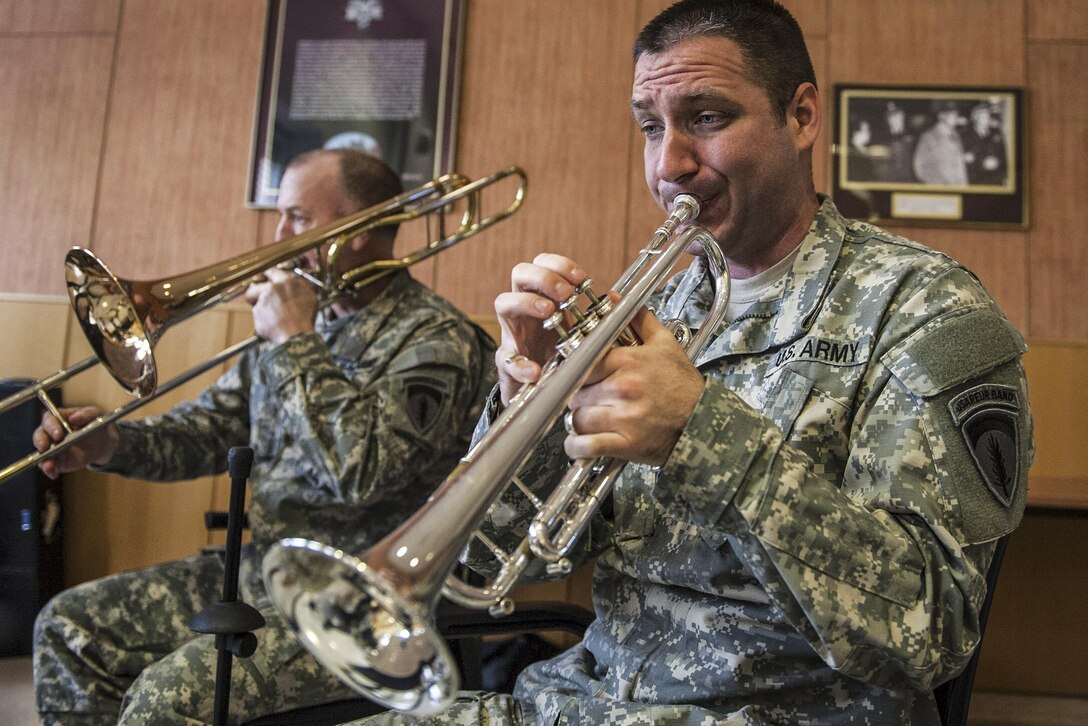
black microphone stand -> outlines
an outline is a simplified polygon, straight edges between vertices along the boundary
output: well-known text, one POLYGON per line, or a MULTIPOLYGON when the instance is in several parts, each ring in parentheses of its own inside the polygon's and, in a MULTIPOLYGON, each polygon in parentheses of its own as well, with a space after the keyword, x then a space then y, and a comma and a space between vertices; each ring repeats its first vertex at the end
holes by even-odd
POLYGON ((232 656, 248 658, 256 651, 257 637, 251 632, 264 626, 266 621, 257 609, 237 599, 241 542, 244 514, 245 487, 253 460, 253 450, 249 447, 232 447, 228 454, 228 470, 231 480, 230 502, 228 514, 223 588, 221 601, 209 606, 196 615, 188 626, 194 632, 215 635, 215 646, 218 651, 213 726, 226 726, 229 709, 232 656))

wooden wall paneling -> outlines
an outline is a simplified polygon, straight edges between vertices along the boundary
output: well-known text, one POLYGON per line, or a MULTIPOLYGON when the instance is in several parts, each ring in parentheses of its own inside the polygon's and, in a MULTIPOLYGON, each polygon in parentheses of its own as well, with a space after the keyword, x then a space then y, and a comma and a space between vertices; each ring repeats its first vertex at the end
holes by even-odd
POLYGON ((626 205, 628 103, 630 64, 627 48, 635 22, 633 4, 624 0, 593 2, 512 3, 504 0, 477 0, 469 4, 458 138, 458 170, 475 178, 511 164, 522 166, 529 176, 529 190, 524 208, 499 226, 437 257, 437 289, 468 313, 491 313, 495 296, 509 287, 510 271, 515 264, 547 250, 573 255, 598 280, 618 275, 623 266, 623 227, 626 205))
MULTIPOLYGON (((227 316, 227 345, 246 339, 254 334, 252 316, 248 306, 243 303, 237 303, 224 306, 224 311, 227 316)), ((212 476, 212 485, 207 510, 212 511, 229 512, 231 481, 227 474, 212 476)), ((226 538, 225 530, 206 532, 206 544, 225 544, 226 538)), ((222 366, 223 373, 235 363, 237 359, 233 359, 222 366)), ((247 509, 251 491, 247 482, 246 497, 247 509)), ((243 533, 243 541, 249 541, 249 534, 248 530, 243 533)))
MULTIPOLYGON (((828 32, 827 22, 828 6, 829 0, 782 0, 782 4, 788 9, 797 21, 805 35, 806 43, 811 43, 815 39, 825 37, 828 32)), ((819 67, 817 71, 819 78, 819 67)))
POLYGON ((1029 492, 1029 503, 1047 506, 1077 506, 1088 509, 1088 473, 1085 469, 1083 454, 1088 437, 1088 425, 1083 414, 1088 407, 1088 394, 1081 383, 1088 377, 1088 343, 1029 341, 1029 350, 1024 360, 1034 420, 1036 451, 1029 492))
POLYGON ((886 229, 945 253, 962 263, 976 275, 1002 308, 1008 318, 1024 335, 1034 334, 1029 318, 1029 283, 1033 261, 1026 232, 1018 231, 967 229, 947 229, 935 227, 905 227, 888 225, 886 229))
POLYGON ((636 23, 631 29, 629 37, 627 41, 627 50, 629 57, 635 40, 638 34, 644 26, 660 13, 668 8, 676 2, 676 0, 637 0, 638 10, 636 23))
POLYGON ((0 347, 0 378, 20 378, 39 379, 63 368, 67 325, 72 318, 67 300, 59 297, 26 297, 0 294, 0 329, 4 333, 5 344, 0 347))
POLYGON ((257 214, 244 206, 265 11, 264 3, 201 0, 179 3, 168 0, 129 0, 124 5, 98 209, 93 245, 107 263, 114 259, 117 273, 129 278, 157 278, 187 272, 252 249, 257 235, 257 214))
POLYGON ((1088 0, 1048 0, 1044 2, 1025 2, 1027 12, 1028 40, 1088 40, 1088 0))
POLYGON ((1088 148, 1088 87, 1084 84, 1085 69, 1088 65, 1088 46, 1081 44, 1033 44, 1029 49, 1030 86, 1028 126, 1030 130, 1029 167, 1034 184, 1029 188, 1032 224, 1029 234, 1031 269, 1031 331, 1033 336, 1047 339, 1088 340, 1088 307, 1083 303, 1088 297, 1088 247, 1084 230, 1088 228, 1088 208, 1083 199, 1083 190, 1088 188, 1088 166, 1084 161, 1084 149, 1088 148))
POLYGON ((4 250, 0 273, 0 291, 64 295, 63 258, 70 246, 88 243, 114 40, 108 36, 21 37, 0 36, 0 99, 0 160, 0 215, 6 220, 0 242, 4 250))
MULTIPOLYGON (((66 517, 66 580, 70 585, 120 570, 192 554, 209 540, 201 519, 213 500, 212 477, 204 477, 193 481, 174 484, 151 483, 88 471, 68 475, 64 493, 66 517)), ((195 364, 207 360, 228 345, 229 308, 210 310, 168 329, 154 351, 161 384, 195 364)), ((95 404, 108 411, 130 399, 101 365, 75 378, 65 388, 65 401, 72 404, 95 404)), ((138 418, 164 412, 179 401, 192 400, 223 371, 213 369, 145 405, 129 417, 138 418)), ((70 361, 80 360, 91 353, 81 333, 73 325, 68 344, 70 361)))
POLYGON ((202 519, 211 491, 211 477, 167 484, 143 482, 114 475, 82 471, 66 476, 64 496, 66 530, 64 546, 66 586, 73 585, 120 571, 197 554, 207 541, 202 519))
POLYGON ((1022 0, 932 0, 904 3, 899 0, 830 0, 829 27, 829 53, 833 81, 925 85, 1022 85, 1026 79, 1023 43, 1025 24, 1022 0))
POLYGON ((0 0, 0 33, 92 33, 115 32, 120 0, 0 0))
POLYGON ((279 214, 277 210, 262 210, 258 212, 258 221, 256 235, 256 246, 259 247, 274 243, 279 219, 279 214))
POLYGON ((987 626, 974 686, 976 692, 989 691, 1088 697, 1088 629, 1084 626, 1085 595, 1088 591, 1088 548, 1084 547, 1086 521, 1084 516, 1028 511, 1022 526, 1011 535, 987 626))

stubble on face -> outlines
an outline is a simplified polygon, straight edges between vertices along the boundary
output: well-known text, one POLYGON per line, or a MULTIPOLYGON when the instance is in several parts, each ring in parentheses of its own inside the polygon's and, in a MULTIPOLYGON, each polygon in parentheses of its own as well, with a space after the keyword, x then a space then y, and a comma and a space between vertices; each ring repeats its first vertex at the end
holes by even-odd
POLYGON ((754 274, 785 256, 778 248, 792 249, 800 239, 784 242, 782 238, 799 217, 800 158, 788 125, 780 122, 764 89, 749 80, 742 54, 734 42, 720 37, 702 37, 682 41, 657 54, 645 54, 637 60, 632 95, 632 111, 646 138, 644 153, 646 179, 655 200, 665 210, 679 192, 693 193, 705 207, 696 222, 712 233, 740 275, 754 274))

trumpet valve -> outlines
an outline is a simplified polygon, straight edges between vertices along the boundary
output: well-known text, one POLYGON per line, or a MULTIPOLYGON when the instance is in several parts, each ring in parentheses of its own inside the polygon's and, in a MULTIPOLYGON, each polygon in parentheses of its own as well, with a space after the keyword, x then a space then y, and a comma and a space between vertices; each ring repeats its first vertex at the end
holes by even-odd
POLYGON ((583 339, 583 332, 576 327, 569 329, 565 326, 565 311, 561 304, 560 309, 544 321, 543 326, 546 330, 552 330, 559 336, 555 348, 562 357, 566 358, 576 349, 583 339))

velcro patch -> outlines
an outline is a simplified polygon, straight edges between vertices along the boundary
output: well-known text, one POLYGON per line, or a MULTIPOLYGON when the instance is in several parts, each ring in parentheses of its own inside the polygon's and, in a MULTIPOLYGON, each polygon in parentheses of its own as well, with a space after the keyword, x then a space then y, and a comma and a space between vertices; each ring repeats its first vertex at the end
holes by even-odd
POLYGON ((1019 452, 1020 448, 1018 418, 1021 405, 1018 390, 1009 386, 994 384, 981 384, 956 396, 947 404, 954 422, 964 437, 971 455, 987 487, 996 499, 1007 509, 1012 506, 1019 484, 1019 452))
POLYGON ((448 393, 448 387, 443 381, 426 378, 413 378, 405 381, 404 386, 406 405, 406 413, 408 418, 419 433, 424 434, 433 426, 444 407, 448 393))

